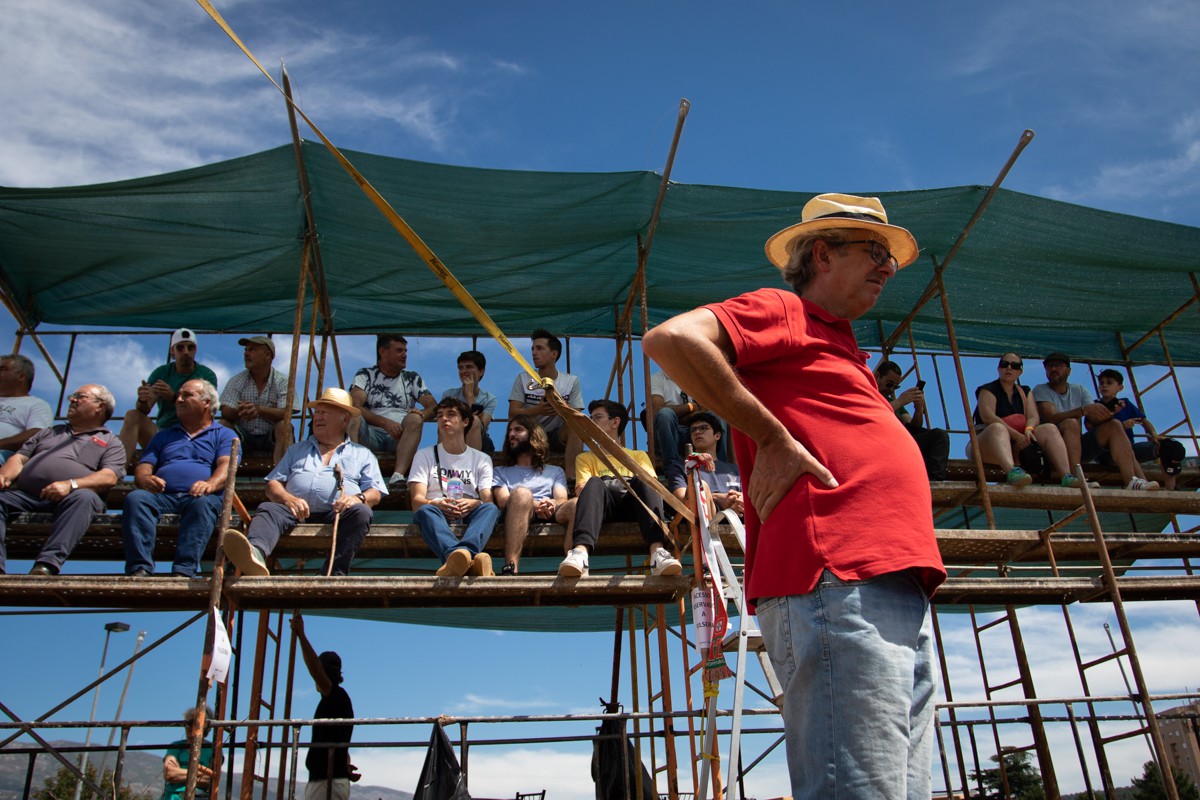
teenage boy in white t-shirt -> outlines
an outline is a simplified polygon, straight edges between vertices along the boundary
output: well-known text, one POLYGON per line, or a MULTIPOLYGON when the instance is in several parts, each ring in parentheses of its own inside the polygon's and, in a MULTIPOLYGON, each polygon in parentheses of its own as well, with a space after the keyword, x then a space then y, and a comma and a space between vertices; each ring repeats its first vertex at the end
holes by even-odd
POLYGON ((492 501, 493 472, 491 459, 486 454, 467 446, 464 436, 474 421, 470 409, 463 401, 452 397, 442 399, 434 410, 441 443, 418 451, 412 461, 408 484, 414 518, 424 540, 443 563, 436 573, 439 577, 460 577, 466 574, 488 576, 494 575, 489 554, 482 552, 498 521, 500 511, 492 501), (466 523, 461 539, 455 536, 450 523, 466 523), (452 498, 456 484, 462 484, 461 498, 452 498))

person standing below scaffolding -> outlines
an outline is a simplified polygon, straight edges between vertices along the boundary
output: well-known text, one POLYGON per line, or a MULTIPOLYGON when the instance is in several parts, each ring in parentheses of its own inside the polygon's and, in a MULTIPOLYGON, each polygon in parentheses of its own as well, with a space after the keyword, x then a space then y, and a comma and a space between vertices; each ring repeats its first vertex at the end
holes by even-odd
POLYGON ((164 789, 160 800, 181 800, 185 797, 187 776, 190 762, 191 744, 197 738, 202 739, 196 782, 196 797, 209 797, 214 774, 211 769, 213 757, 213 746, 207 739, 210 727, 209 721, 214 713, 211 707, 207 707, 203 723, 197 717, 197 709, 191 706, 183 714, 186 737, 171 744, 163 760, 164 789))
POLYGON ((934 536, 930 488, 919 449, 879 391, 850 325, 874 306, 889 279, 918 256, 916 241, 906 229, 889 224, 879 199, 827 193, 813 198, 803 208, 801 222, 776 233, 766 244, 766 254, 793 290, 766 288, 688 312, 650 330, 642 348, 689 394, 730 424, 746 490, 747 545, 745 575, 747 599, 756 606, 762 636, 783 691, 781 702, 792 791, 795 800, 838 797, 927 799, 930 795, 936 681, 929 597, 946 576, 934 536))
MULTIPOLYGON (((314 725, 305 763, 309 776, 305 792, 305 800, 346 800, 350 794, 350 783, 358 780, 360 776, 350 760, 348 745, 352 739, 353 723, 314 725)), ((306 636, 303 618, 297 614, 290 619, 291 628, 301 649, 303 660, 322 698, 313 715, 313 719, 351 719, 355 716, 351 698, 343 687, 342 660, 335 651, 324 651, 318 655, 306 636)))

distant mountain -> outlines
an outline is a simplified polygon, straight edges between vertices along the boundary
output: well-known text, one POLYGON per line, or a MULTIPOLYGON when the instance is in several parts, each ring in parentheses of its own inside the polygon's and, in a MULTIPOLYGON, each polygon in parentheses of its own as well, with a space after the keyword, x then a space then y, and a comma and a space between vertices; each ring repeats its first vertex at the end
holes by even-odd
MULTIPOLYGON (((163 788, 162 773, 162 751, 127 751, 123 767, 122 781, 138 792, 148 792, 157 799, 163 788)), ((27 754, 4 754, 3 750, 19 747, 24 748, 29 745, 22 744, 0 749, 0 800, 22 800, 29 760, 27 754)), ((351 796, 363 800, 411 800, 413 793, 384 787, 355 784, 351 796)), ((40 790, 47 778, 56 773, 61 763, 49 754, 41 753, 36 756, 32 791, 40 790)), ((52 745, 58 747, 77 747, 81 744, 55 740, 52 745)), ((305 782, 297 780, 296 798, 303 798, 305 782)), ((239 796, 240 774, 234 774, 234 797, 239 796)), ((89 763, 99 764, 99 760, 104 758, 103 754, 93 753, 89 756, 89 763)), ((271 780, 268 796, 274 799, 276 781, 271 780)), ((109 755, 106 762, 107 769, 114 767, 115 755, 109 755)))

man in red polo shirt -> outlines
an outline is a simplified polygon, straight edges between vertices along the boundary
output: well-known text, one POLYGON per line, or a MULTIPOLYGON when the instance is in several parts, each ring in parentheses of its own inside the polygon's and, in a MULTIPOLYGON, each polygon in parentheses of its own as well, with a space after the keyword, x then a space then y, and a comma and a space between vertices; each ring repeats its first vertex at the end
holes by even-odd
POLYGON ((880 393, 850 324, 872 308, 890 277, 917 258, 917 245, 909 231, 889 224, 879 199, 825 193, 806 203, 800 222, 770 237, 765 252, 792 289, 763 289, 688 312, 647 332, 642 347, 685 391, 730 424, 744 482, 747 531, 746 584, 774 668, 784 688, 783 708, 792 791, 794 798, 929 798, 933 739, 935 676, 929 597, 946 576, 933 533, 930 491, 920 451, 880 393))

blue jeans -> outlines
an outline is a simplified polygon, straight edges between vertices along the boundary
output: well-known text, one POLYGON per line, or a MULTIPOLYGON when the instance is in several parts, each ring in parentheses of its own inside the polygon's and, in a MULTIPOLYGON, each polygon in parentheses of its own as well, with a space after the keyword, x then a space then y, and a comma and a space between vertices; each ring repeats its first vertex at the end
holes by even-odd
POLYGON ((181 517, 172 574, 195 578, 205 548, 213 532, 221 510, 222 500, 221 495, 192 496, 186 493, 155 493, 136 488, 124 500, 122 519, 122 531, 126 560, 126 574, 131 574, 139 568, 154 572, 154 550, 158 520, 162 514, 177 514, 181 517))
POLYGON ((500 515, 498 507, 493 503, 483 503, 461 518, 467 525, 461 539, 456 538, 442 511, 434 505, 428 504, 422 506, 413 514, 413 521, 418 527, 423 539, 440 561, 445 562, 446 558, 454 549, 466 548, 473 557, 481 552, 494 531, 500 515))
POLYGON ((793 800, 860 798, 926 800, 930 797, 936 687, 930 601, 910 570, 891 573, 866 581, 842 581, 826 569, 811 594, 765 599, 758 604, 757 616, 771 662, 784 690, 782 708, 793 800))

